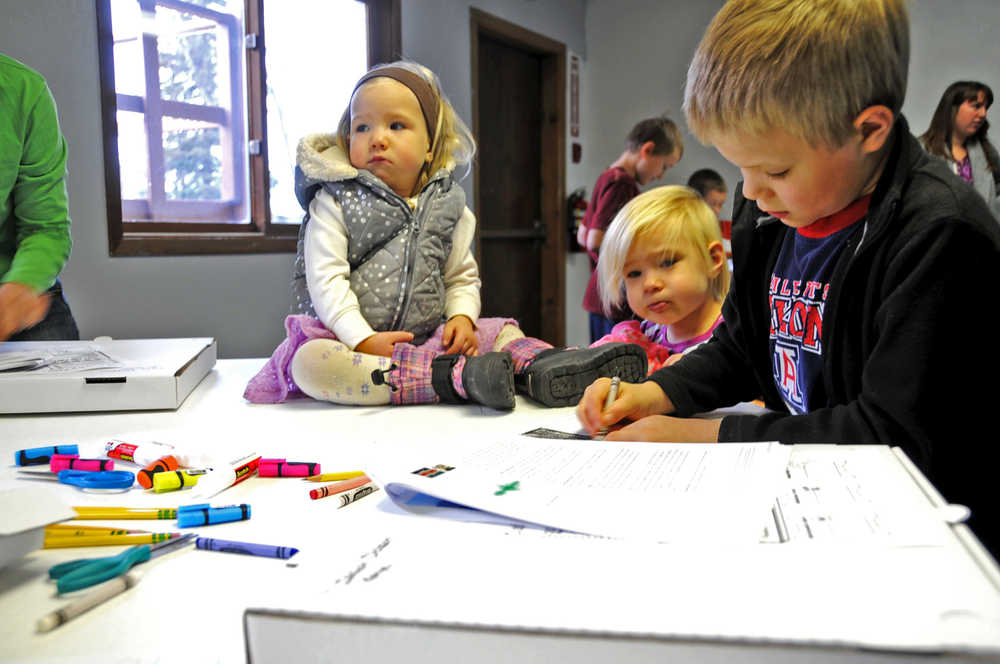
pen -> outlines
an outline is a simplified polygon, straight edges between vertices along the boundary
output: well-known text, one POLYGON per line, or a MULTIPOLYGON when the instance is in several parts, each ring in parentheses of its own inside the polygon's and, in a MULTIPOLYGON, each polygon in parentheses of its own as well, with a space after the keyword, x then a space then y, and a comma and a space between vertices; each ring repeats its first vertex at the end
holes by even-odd
MULTIPOLYGON (((614 376, 611 380, 609 391, 606 398, 603 409, 605 412, 609 409, 617 397, 620 384, 620 377, 614 376)), ((608 426, 602 426, 596 438, 599 440, 603 440, 608 433, 608 426)))
POLYGON ((139 519, 175 519, 177 515, 177 508, 141 508, 119 507, 73 506, 72 508, 78 513, 74 520, 99 520, 108 519, 112 520, 139 519))
POLYGON ((46 533, 42 549, 69 548, 99 546, 115 546, 149 544, 157 543, 180 536, 180 533, 165 532, 164 533, 131 534, 113 535, 82 535, 70 537, 60 535, 52 536, 46 533))
POLYGON ((298 552, 297 548, 227 540, 213 538, 197 537, 196 542, 196 548, 206 550, 221 552, 246 554, 251 555, 284 559, 290 558, 298 552))
POLYGON ((328 473, 310 476, 304 479, 315 482, 329 482, 349 479, 364 476, 366 472, 358 470, 360 471, 349 471, 332 473, 328 473))
POLYGON ((132 587, 140 580, 141 574, 137 572, 131 572, 112 579, 96 587, 94 591, 62 608, 44 616, 37 621, 36 628, 38 632, 47 632, 132 587))

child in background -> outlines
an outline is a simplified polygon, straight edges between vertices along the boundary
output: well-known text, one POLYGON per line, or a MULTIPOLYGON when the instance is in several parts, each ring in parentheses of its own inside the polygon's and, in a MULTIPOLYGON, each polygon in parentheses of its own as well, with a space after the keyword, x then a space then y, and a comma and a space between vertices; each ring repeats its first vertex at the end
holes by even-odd
POLYGON ((970 527, 990 550, 999 552, 995 465, 981 462, 995 436, 996 391, 983 383, 1000 374, 1000 356, 977 331, 1000 330, 999 310, 985 299, 1000 261, 1000 231, 983 199, 923 150, 899 112, 904 102, 909 55, 909 26, 904 0, 729 0, 712 20, 689 68, 685 98, 688 127, 740 169, 744 180, 734 208, 734 285, 723 306, 724 319, 710 340, 640 384, 622 383, 615 402, 603 409, 610 382, 602 378, 588 388, 576 411, 588 432, 626 420, 608 439, 684 442, 777 441, 784 443, 871 443, 899 446, 948 500, 971 507, 970 527), (761 415, 729 415, 719 419, 681 418, 754 399, 761 394, 769 411, 761 415), (953 343, 960 337, 979 346, 960 353, 953 343))
POLYGON ((683 144, 680 132, 674 122, 664 116, 642 120, 633 127, 626 138, 625 151, 597 179, 591 197, 590 203, 577 233, 578 243, 589 253, 591 273, 583 301, 583 307, 589 314, 591 338, 592 342, 608 334, 617 320, 621 320, 626 315, 619 311, 606 315, 600 300, 597 277, 597 264, 600 247, 606 230, 620 209, 630 200, 640 193, 639 187, 659 178, 679 161, 683 154, 683 144))
POLYGON ((441 91, 436 75, 415 63, 399 62, 374 68, 359 80, 334 135, 311 135, 299 142, 295 191, 307 214, 302 224, 293 282, 298 314, 286 318, 287 338, 248 385, 244 397, 253 402, 274 403, 300 391, 316 399, 351 405, 476 402, 494 409, 514 408, 514 374, 557 376, 574 385, 576 400, 590 381, 634 366, 624 373, 635 376, 646 365, 641 349, 620 344, 610 350, 552 351, 550 344, 525 337, 513 319, 480 319, 479 273, 471 249, 476 222, 452 173, 458 165, 470 163, 475 150, 474 140, 441 91))
POLYGON ((633 199, 616 216, 604 238, 598 269, 601 300, 607 311, 620 307, 624 297, 634 314, 641 319, 620 322, 593 346, 614 342, 636 343, 646 350, 649 373, 680 359, 681 354, 705 342, 722 320, 722 305, 729 287, 730 276, 716 216, 702 198, 691 188, 673 185, 654 188, 633 199))
POLYGON ((718 219, 724 248, 731 267, 732 252, 731 247, 731 236, 732 220, 722 220, 721 214, 727 195, 727 186, 719 173, 712 169, 705 168, 696 171, 690 176, 687 185, 699 193, 713 211, 718 219))

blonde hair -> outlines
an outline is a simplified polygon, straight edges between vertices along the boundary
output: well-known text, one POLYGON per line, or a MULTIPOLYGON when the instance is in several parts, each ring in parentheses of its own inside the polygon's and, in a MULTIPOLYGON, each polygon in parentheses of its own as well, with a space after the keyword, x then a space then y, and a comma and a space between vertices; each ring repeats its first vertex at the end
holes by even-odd
MULTIPOLYGON (((438 78, 430 69, 414 62, 406 61, 398 61, 390 63, 377 65, 367 72, 366 76, 385 68, 397 68, 404 69, 417 75, 427 82, 438 101, 438 112, 435 127, 428 127, 428 134, 434 136, 431 148, 432 159, 422 170, 417 182, 416 191, 420 191, 433 174, 442 169, 453 171, 460 165, 471 165, 476 149, 476 144, 471 132, 457 114, 450 102, 443 92, 438 78)), ((351 110, 349 102, 338 124, 337 137, 337 144, 346 154, 350 153, 351 110)))
POLYGON ((909 55, 909 24, 905 0, 729 0, 713 18, 694 55, 687 74, 684 109, 689 127, 703 143, 710 144, 712 135, 734 131, 758 137, 778 127, 813 146, 824 144, 832 149, 843 145, 854 131, 853 122, 860 112, 871 105, 885 105, 897 116, 905 98, 909 55))
MULTIPOLYGON (((722 242, 720 227, 716 215, 695 190, 685 186, 667 185, 651 189, 630 200, 616 215, 601 243, 597 269, 599 289, 603 308, 608 314, 621 306, 625 298, 624 267, 630 249, 636 242, 655 242, 669 248, 676 247, 690 248, 700 259, 705 272, 709 272, 712 263, 708 245, 722 242)), ((722 269, 710 282, 711 296, 721 302, 729 291, 730 275, 727 261, 723 261, 722 269)))

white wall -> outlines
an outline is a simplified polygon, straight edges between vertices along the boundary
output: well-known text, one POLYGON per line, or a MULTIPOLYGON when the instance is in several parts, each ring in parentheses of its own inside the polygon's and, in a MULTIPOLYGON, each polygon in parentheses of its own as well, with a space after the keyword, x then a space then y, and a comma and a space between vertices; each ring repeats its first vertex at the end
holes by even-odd
MULTIPOLYGON (((106 334, 116 337, 217 336, 222 357, 266 356, 283 337, 282 321, 287 308, 292 255, 111 258, 108 254, 94 7, 92 0, 0 0, 0 51, 27 63, 47 77, 57 101, 62 127, 69 145, 68 180, 74 249, 63 279, 84 337, 106 334)), ((582 163, 574 166, 567 155, 566 189, 584 186, 589 190, 600 171, 620 153, 625 133, 637 119, 668 110, 679 123, 684 75, 692 51, 721 0, 481 0, 406 0, 402 6, 404 56, 423 62, 437 71, 462 118, 470 119, 469 9, 470 5, 564 43, 584 59, 582 77, 582 163)), ((957 77, 984 80, 1000 95, 1000 3, 995 0, 911 0, 913 45, 908 100, 904 108, 915 131, 923 131, 943 89, 957 77)), ((578 253, 567 260, 567 341, 587 343, 586 319, 579 305, 588 272, 585 260, 578 253)), ((734 188, 739 175, 711 149, 704 148, 688 135, 684 160, 661 182, 682 183, 697 167, 715 167, 734 188)))

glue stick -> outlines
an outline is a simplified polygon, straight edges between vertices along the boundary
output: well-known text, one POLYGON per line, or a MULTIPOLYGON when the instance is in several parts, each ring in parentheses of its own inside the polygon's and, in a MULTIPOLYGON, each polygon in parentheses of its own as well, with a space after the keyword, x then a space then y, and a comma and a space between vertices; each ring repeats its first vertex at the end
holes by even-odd
POLYGON ((247 479, 256 473, 261 456, 253 453, 228 462, 220 462, 211 464, 213 469, 198 482, 196 489, 197 497, 204 498, 209 498, 230 487, 247 479))
POLYGON ((112 439, 104 443, 104 454, 110 458, 119 459, 135 463, 144 466, 148 465, 174 451, 174 446, 169 444, 155 441, 129 442, 117 439, 112 439))

